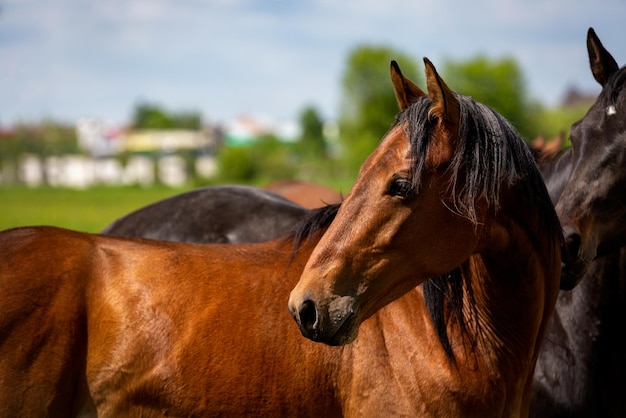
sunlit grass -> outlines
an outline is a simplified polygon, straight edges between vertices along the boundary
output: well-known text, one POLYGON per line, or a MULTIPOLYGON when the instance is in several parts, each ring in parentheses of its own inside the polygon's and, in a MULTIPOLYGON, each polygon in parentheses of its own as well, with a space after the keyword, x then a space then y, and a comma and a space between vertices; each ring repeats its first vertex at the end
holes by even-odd
POLYGON ((88 232, 98 232, 114 220, 139 208, 159 200, 184 192, 189 189, 174 189, 162 187, 157 187, 144 189, 138 188, 96 188, 85 190, 78 190, 51 188, 41 188, 31 189, 23 187, 17 188, 0 188, 0 230, 19 226, 36 225, 51 225, 88 232))

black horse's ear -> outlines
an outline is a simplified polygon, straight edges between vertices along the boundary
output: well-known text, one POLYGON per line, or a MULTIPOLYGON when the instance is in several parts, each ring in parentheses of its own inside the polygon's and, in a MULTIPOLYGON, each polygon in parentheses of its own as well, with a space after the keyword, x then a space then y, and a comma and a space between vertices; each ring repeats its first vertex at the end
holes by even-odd
POLYGON ((396 61, 394 59, 391 63, 390 73, 393 86, 397 101, 401 111, 406 109, 420 97, 426 94, 413 82, 402 74, 396 61))
POLYGON ((591 70, 594 77, 600 85, 604 86, 612 74, 618 71, 619 67, 615 60, 612 56, 604 47, 597 36, 593 28, 589 28, 587 36, 587 46, 591 70))

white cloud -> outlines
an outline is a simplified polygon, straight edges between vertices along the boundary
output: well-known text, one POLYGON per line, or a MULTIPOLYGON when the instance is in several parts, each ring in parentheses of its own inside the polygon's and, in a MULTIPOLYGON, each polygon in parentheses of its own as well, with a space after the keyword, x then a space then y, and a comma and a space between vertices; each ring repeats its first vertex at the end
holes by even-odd
POLYGON ((209 120, 228 119, 242 112, 270 114, 279 119, 294 118, 304 105, 317 104, 326 116, 333 116, 338 104, 341 73, 348 50, 359 42, 386 43, 418 59, 428 55, 436 64, 445 58, 464 59, 481 52, 494 57, 513 56, 522 66, 533 95, 554 103, 570 83, 592 89, 596 87, 588 68, 585 41, 587 27, 592 26, 619 63, 626 62, 626 46, 621 42, 626 5, 619 0, 605 0, 600 5, 581 0, 538 1, 506 0, 447 1, 367 0, 302 0, 107 0, 9 0, 4 3, 0 20, 0 89, 5 96, 0 102, 0 122, 7 123, 18 117, 35 119, 43 115, 77 119, 86 114, 124 122, 137 99, 155 100, 172 109, 178 106, 201 109, 209 120))

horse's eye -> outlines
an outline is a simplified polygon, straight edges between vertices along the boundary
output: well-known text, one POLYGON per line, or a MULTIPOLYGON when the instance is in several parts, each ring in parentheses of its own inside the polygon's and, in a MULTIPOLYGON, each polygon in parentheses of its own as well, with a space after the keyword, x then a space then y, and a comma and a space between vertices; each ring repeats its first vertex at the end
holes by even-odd
POLYGON ((412 194, 413 190, 413 185, 411 181, 405 178, 398 177, 393 179, 389 185, 387 192, 388 195, 393 196, 397 196, 403 198, 408 198, 412 194))

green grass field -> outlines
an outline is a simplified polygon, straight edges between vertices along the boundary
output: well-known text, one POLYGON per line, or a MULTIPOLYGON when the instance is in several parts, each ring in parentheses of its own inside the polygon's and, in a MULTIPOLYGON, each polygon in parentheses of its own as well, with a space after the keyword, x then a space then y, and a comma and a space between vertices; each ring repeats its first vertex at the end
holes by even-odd
MULTIPOLYGON (((189 185, 183 188, 170 188, 163 186, 155 186, 150 188, 130 187, 98 187, 82 190, 44 187, 40 188, 16 187, 0 187, 0 230, 21 226, 50 225, 88 232, 98 232, 113 221, 118 218, 154 202, 188 191, 198 186, 189 185)), ((346 194, 350 189, 353 179, 332 178, 318 182, 346 194)))
POLYGON ((183 192, 190 189, 175 189, 159 187, 145 189, 137 188, 96 188, 85 190, 76 190, 49 188, 40 188, 32 189, 22 187, 18 188, 0 188, 0 230, 19 226, 36 225, 52 225, 87 232, 98 232, 114 220, 146 205, 183 192))

